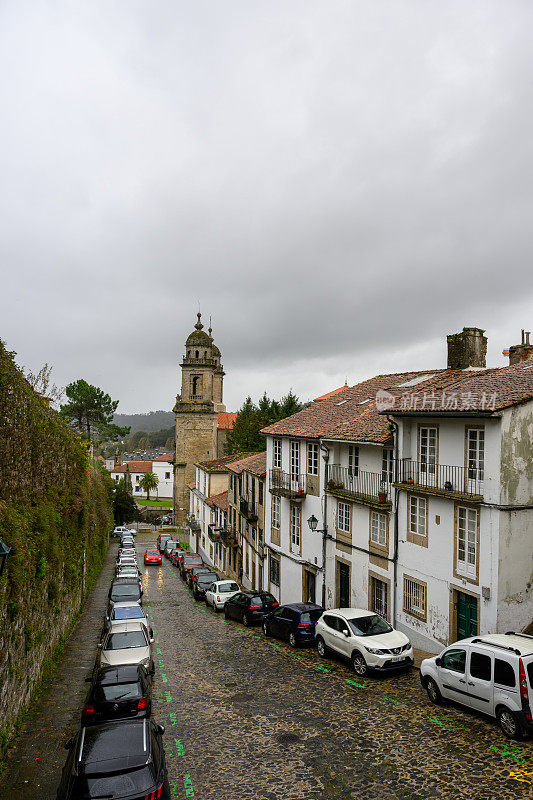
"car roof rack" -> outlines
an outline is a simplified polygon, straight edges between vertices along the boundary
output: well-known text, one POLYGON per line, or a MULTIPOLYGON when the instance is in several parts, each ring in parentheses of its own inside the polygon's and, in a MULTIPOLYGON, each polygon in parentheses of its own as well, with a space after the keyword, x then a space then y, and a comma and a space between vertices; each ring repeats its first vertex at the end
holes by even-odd
POLYGON ((529 639, 529 640, 533 640, 533 635, 531 635, 523 633, 511 631, 507 631, 505 635, 511 635, 529 639))
POLYGON ((514 653, 519 656, 523 654, 516 648, 510 646, 484 640, 480 638, 474 638, 471 643, 473 644, 480 643, 491 647, 495 647, 509 651, 514 653))

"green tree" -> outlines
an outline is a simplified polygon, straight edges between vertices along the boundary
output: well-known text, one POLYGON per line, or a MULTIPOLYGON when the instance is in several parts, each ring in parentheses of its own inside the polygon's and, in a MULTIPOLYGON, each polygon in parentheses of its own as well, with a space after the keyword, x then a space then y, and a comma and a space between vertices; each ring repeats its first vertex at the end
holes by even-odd
POLYGON ((248 396, 239 412, 233 428, 228 434, 226 442, 226 449, 228 454, 235 454, 243 452, 263 452, 266 448, 266 438, 259 432, 265 427, 284 418, 300 411, 305 407, 291 391, 279 401, 269 399, 265 391, 257 406, 248 396))
POLYGON ((90 385, 82 378, 66 386, 65 393, 69 402, 61 406, 60 413, 76 430, 89 441, 99 441, 119 438, 129 433, 129 427, 121 427, 113 424, 113 415, 120 401, 113 401, 108 394, 98 387, 90 385))
POLYGON ((149 495, 151 490, 156 490, 158 486, 159 479, 155 473, 151 472, 144 473, 139 482, 139 486, 146 491, 147 495, 147 500, 150 499, 149 495))
POLYGON ((120 480, 114 487, 113 502, 113 512, 116 525, 122 525, 125 523, 134 521, 140 518, 136 503, 125 485, 124 480, 120 480))

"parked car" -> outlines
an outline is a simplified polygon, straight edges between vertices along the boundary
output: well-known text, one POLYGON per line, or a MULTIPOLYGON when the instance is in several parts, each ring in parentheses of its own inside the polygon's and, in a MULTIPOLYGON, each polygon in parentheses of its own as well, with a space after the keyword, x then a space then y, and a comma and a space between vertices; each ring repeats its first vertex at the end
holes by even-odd
POLYGON ((116 561, 116 567, 123 566, 133 566, 133 567, 137 566, 137 562, 135 556, 127 556, 119 555, 116 561))
POLYGON ((157 546, 158 550, 162 553, 164 549, 167 540, 172 540, 172 535, 168 533, 161 533, 158 535, 157 542, 157 546))
POLYGON ((158 550, 154 548, 155 549, 146 549, 144 556, 144 561, 145 565, 154 564, 159 566, 162 562, 162 557, 158 550))
POLYGON ((178 547, 172 551, 169 557, 169 561, 175 566, 179 567, 179 558, 186 553, 182 548, 178 547))
POLYGON ((411 666, 413 662, 413 652, 411 643, 405 634, 392 628, 381 616, 367 610, 355 608, 340 608, 326 611, 316 623, 315 631, 318 653, 320 657, 325 657, 329 649, 350 660, 355 672, 360 676, 366 675, 371 670, 386 672, 411 666))
POLYGON ((140 572, 137 566, 125 566, 117 568, 115 576, 117 579, 124 578, 129 578, 136 579, 141 583, 142 581, 140 572))
POLYGON ((178 546, 177 542, 171 538, 165 542, 163 553, 168 558, 170 553, 172 549, 178 546))
POLYGON ((262 622, 263 617, 269 613, 279 605, 274 596, 268 592, 264 591, 242 591, 235 594, 231 599, 227 600, 224 606, 224 611, 226 619, 232 618, 240 620, 247 627, 258 622, 262 622))
POLYGON ((131 601, 138 602, 141 606, 143 590, 137 579, 115 579, 112 584, 108 596, 108 603, 131 601))
POLYGON ((205 592, 205 601, 207 606, 212 606, 216 613, 217 612, 224 608, 225 603, 241 590, 237 582, 226 580, 222 580, 212 583, 205 592))
POLYGON ((149 636, 144 625, 138 621, 127 621, 115 625, 104 637, 103 641, 98 646, 99 651, 97 661, 99 667, 108 666, 118 666, 126 664, 142 664, 152 675, 154 671, 154 666, 151 654, 151 644, 154 638, 149 636))
POLYGON ((280 606, 263 618, 262 627, 265 636, 274 636, 288 641, 291 647, 295 647, 303 643, 314 643, 316 623, 324 612, 324 608, 314 603, 295 603, 287 605, 280 606))
MULTIPOLYGON (((86 697, 81 718, 81 725, 90 725, 121 718, 140 718, 149 717, 151 713, 151 697, 152 685, 150 676, 144 666, 138 664, 120 666, 104 667, 98 670, 86 697)), ((90 677, 86 681, 92 681, 90 677)))
POLYGON ((120 547, 118 551, 118 553, 117 557, 131 557, 136 558, 136 552, 135 548, 129 547, 120 547))
POLYGON ((154 635, 147 617, 142 607, 137 602, 128 601, 126 602, 115 602, 109 614, 105 616, 104 632, 110 630, 113 624, 128 621, 139 621, 145 626, 150 638, 154 635))
POLYGON ((171 800, 162 737, 165 730, 164 725, 157 725, 149 719, 132 719, 110 722, 83 728, 64 745, 69 751, 57 793, 57 800, 94 800, 104 798, 126 798, 130 800, 144 800, 148 797, 160 800, 171 800))
POLYGON ((526 733, 533 733, 532 709, 533 705, 533 636, 511 632, 504 634, 489 634, 463 639, 446 648, 438 656, 422 660, 420 678, 430 700, 438 705, 445 698, 496 718, 504 734, 511 739, 520 739, 526 733))
POLYGON ((206 591, 213 582, 219 580, 218 574, 209 570, 208 572, 201 572, 196 574, 191 581, 191 588, 194 599, 199 600, 205 599, 205 595, 206 591))
POLYGON ((192 587, 192 582, 194 578, 198 575, 202 573, 207 573, 212 572, 212 568, 202 563, 203 564, 191 566, 187 572, 186 579, 187 584, 190 590, 192 587))
POLYGON ((124 548, 126 547, 130 548, 134 548, 134 542, 133 538, 129 537, 122 537, 120 541, 120 548, 124 548))
POLYGON ((127 528, 124 526, 116 526, 113 530, 111 534, 112 537, 118 537, 120 536, 127 531, 129 532, 127 528))
POLYGON ((188 572, 194 567, 199 566, 203 566, 203 561, 201 557, 197 554, 185 554, 180 560, 180 572, 183 579, 187 582, 188 576, 188 572))

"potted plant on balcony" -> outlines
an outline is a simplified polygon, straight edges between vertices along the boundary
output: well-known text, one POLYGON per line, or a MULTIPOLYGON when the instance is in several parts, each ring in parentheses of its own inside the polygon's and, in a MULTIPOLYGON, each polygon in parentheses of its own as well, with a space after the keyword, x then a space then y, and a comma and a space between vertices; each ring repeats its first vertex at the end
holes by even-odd
POLYGON ((380 503, 384 503, 387 502, 387 492, 386 487, 384 483, 383 482, 380 486, 378 493, 378 499, 380 503))
POLYGON ((334 480, 330 479, 327 482, 327 488, 328 490, 332 490, 335 488, 335 484, 334 480))

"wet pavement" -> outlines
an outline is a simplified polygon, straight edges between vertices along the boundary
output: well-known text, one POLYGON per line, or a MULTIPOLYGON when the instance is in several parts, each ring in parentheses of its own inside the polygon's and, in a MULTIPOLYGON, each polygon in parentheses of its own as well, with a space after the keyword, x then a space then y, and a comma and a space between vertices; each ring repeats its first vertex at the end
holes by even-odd
MULTIPOLYGON (((321 661, 313 648, 291 649, 288 644, 264 637, 259 627, 247 629, 194 601, 171 564, 165 558, 161 567, 144 568, 145 604, 155 632, 154 715, 166 725, 165 743, 172 795, 177 800, 188 797, 209 800, 418 800, 445 798, 478 800, 532 797, 533 791, 533 741, 508 742, 493 722, 452 705, 432 706, 421 689, 417 670, 395 676, 358 679, 347 663, 331 658, 321 661)), ((62 677, 55 680, 13 754, 13 763, 1 782, 0 799, 53 798, 66 752, 60 746, 71 733, 87 688, 83 681, 94 659, 116 546, 112 545, 104 571, 67 649, 62 677), (41 752, 40 762, 32 761, 41 752)), ((144 546, 139 536, 138 552, 141 565, 144 546)))

